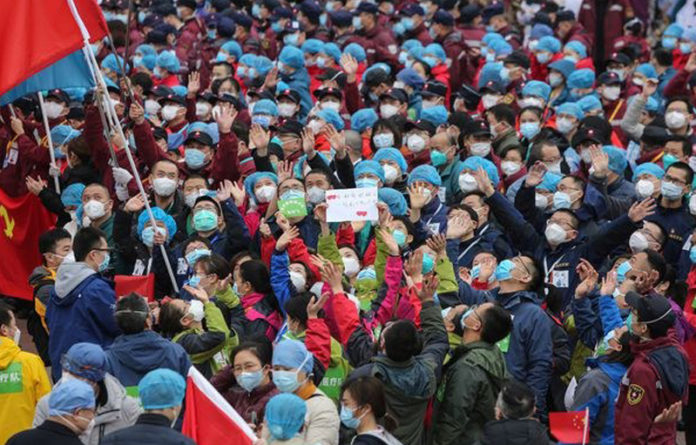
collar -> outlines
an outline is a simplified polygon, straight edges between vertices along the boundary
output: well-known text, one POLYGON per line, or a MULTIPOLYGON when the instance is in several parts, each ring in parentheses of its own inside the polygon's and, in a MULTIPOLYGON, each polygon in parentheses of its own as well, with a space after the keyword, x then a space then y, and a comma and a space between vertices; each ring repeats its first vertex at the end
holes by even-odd
POLYGON ((66 426, 58 422, 48 419, 36 428, 40 429, 50 431, 54 433, 67 436, 78 437, 73 431, 66 426))
POLYGON ((136 424, 140 424, 155 425, 164 426, 171 429, 171 421, 165 416, 161 414, 149 413, 145 412, 138 417, 136 424))
POLYGON ((314 395, 317 389, 313 382, 309 379, 306 384, 301 387, 296 393, 296 395, 304 400, 307 400, 314 395))

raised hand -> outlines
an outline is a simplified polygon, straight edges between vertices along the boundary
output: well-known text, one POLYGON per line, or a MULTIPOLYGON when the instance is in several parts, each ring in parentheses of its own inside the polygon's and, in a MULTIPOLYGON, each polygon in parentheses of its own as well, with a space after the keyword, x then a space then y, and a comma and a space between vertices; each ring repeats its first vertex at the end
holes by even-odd
POLYGON ((262 218, 259 227, 259 232, 263 238, 270 238, 272 237, 272 233, 269 225, 265 220, 265 218, 262 218))
POLYGON ((217 200, 220 202, 224 202, 232 196, 232 190, 234 186, 233 182, 227 179, 221 182, 217 191, 217 200))
POLYGON ((313 159, 316 153, 315 148, 315 136, 309 127, 305 127, 302 131, 302 145, 304 153, 307 155, 308 160, 313 159))
POLYGON ((12 130, 17 136, 24 135, 25 133, 23 123, 19 118, 13 116, 13 117, 9 118, 11 119, 11 126, 12 130))
POLYGON ((197 71, 192 71, 188 76, 187 93, 187 97, 192 99, 196 98, 201 86, 200 81, 200 73, 197 71))
POLYGON ((528 187, 535 187, 539 185, 542 181, 547 169, 546 165, 540 161, 536 161, 533 165, 529 170, 527 176, 525 180, 525 185, 528 187))
POLYGON ((446 236, 447 239, 459 239, 463 236, 470 231, 473 225, 473 221, 469 218, 465 218, 461 216, 456 216, 448 221, 446 236))
POLYGON ((657 90, 658 84, 656 81, 648 79, 647 78, 642 88, 642 96, 646 99, 653 95, 657 90))
POLYGON ((252 124, 249 134, 249 138, 252 143, 257 150, 262 150, 265 154, 265 149, 267 148, 270 141, 270 133, 258 124, 252 124))
POLYGON ((326 203, 321 203, 316 205, 313 212, 314 214, 315 219, 321 223, 327 223, 327 218, 326 214, 328 206, 326 203))
POLYGON ((322 263, 321 270, 322 280, 331 286, 333 293, 338 293, 343 292, 342 281, 342 273, 341 269, 330 261, 325 261, 322 263))
POLYGON ((682 402, 681 400, 674 403, 667 408, 662 411, 659 415, 655 417, 654 422, 657 423, 672 423, 677 421, 681 418, 682 408, 682 402))
POLYGON ((280 184, 286 180, 291 178, 293 174, 292 169, 293 171, 293 165, 291 161, 280 161, 277 165, 278 184, 280 184))
POLYGON ((156 245, 160 245, 165 244, 165 243, 167 239, 165 233, 160 229, 158 229, 154 231, 153 244, 156 245))
POLYGON ((617 285, 617 276, 616 272, 610 271, 602 280, 600 290, 600 295, 613 295, 615 289, 617 285))
POLYGON ((318 318, 318 314, 323 308, 330 297, 330 293, 326 292, 328 293, 323 293, 318 300, 316 296, 313 296, 307 306, 307 314, 309 319, 314 319, 318 318))
POLYGON ((139 104, 134 102, 130 105, 129 112, 129 117, 136 125, 140 125, 145 121, 144 115, 145 113, 143 107, 139 104))
POLYGON ((435 251, 438 259, 446 257, 446 239, 445 235, 439 234, 431 237, 426 240, 426 245, 434 251, 435 251))
POLYGON ((46 184, 43 180, 39 179, 35 179, 28 175, 25 179, 26 184, 28 191, 37 197, 43 189, 46 188, 46 184))
POLYGON ((289 221, 287 219, 282 213, 278 211, 274 214, 276 221, 277 225, 285 232, 289 230, 291 226, 290 225, 289 221))
POLYGON ((210 302, 209 297, 207 292, 203 288, 199 287, 193 287, 187 284, 182 287, 196 299, 200 301, 204 304, 210 302))
POLYGON ((477 170, 472 173, 477 182, 478 188, 487 198, 493 195, 495 191, 494 187, 485 170, 481 166, 477 170))
POLYGON ((604 178, 608 175, 609 171, 609 158, 607 154, 602 149, 597 146, 593 146, 590 150, 591 162, 594 169, 593 175, 598 178, 604 178))
POLYGON ((692 51, 690 55, 684 68, 685 71, 690 73, 696 71, 696 51, 692 51))
POLYGON ((394 239, 393 235, 387 228, 383 227, 378 227, 376 230, 379 235, 386 246, 391 256, 398 256, 400 251, 398 244, 394 239))
POLYGON ((284 231, 282 235, 277 240, 275 249, 281 252, 286 250, 289 245, 294 239, 298 237, 300 233, 298 228, 294 226, 291 226, 288 231, 284 231))
POLYGON ((404 265, 404 274, 415 283, 421 282, 422 280, 423 251, 420 249, 414 252, 406 261, 404 265))
POLYGON ((244 203, 246 196, 246 192, 240 181, 233 183, 229 191, 234 200, 236 206, 241 207, 244 203))
POLYGON ((649 197, 642 201, 634 203, 630 208, 628 212, 628 217, 632 222, 637 223, 641 221, 654 213, 656 206, 655 200, 653 198, 649 197))
POLYGON ((138 194, 128 200, 124 206, 124 210, 129 213, 136 213, 141 211, 145 206, 145 202, 141 194, 138 194))
POLYGON ((339 61, 342 68, 348 78, 348 81, 353 82, 355 78, 358 68, 358 63, 356 59, 351 55, 347 53, 343 53, 339 61))
POLYGON ((412 209, 420 210, 427 204, 428 200, 424 187, 418 187, 414 184, 408 188, 408 192, 412 209))
POLYGON ((575 294, 575 298, 585 298, 596 286, 598 279, 598 273, 590 263, 586 259, 581 259, 580 262, 576 268, 576 272, 581 280, 580 284, 576 287, 575 294))
POLYGON ((423 284, 421 288, 417 293, 418 298, 422 302, 432 301, 436 292, 439 282, 439 281, 436 275, 430 275, 424 278, 423 284))
POLYGON ((278 77, 279 71, 277 67, 273 67, 267 74, 263 86, 263 90, 268 90, 275 91, 276 86, 278 83, 278 77))
POLYGON ((229 104, 221 104, 220 112, 216 119, 216 120, 220 134, 225 134, 229 133, 238 113, 236 109, 229 104))
POLYGON ((346 152, 345 143, 345 137, 341 132, 337 131, 335 127, 330 124, 324 126, 322 131, 325 136, 328 140, 331 146, 336 152, 336 158, 342 159, 346 152))

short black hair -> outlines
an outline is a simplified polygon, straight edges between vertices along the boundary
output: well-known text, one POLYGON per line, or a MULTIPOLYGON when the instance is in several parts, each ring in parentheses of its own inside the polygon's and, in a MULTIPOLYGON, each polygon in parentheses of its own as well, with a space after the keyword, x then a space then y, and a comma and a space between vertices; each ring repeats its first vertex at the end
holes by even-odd
MULTIPOLYGON (((672 96, 668 98, 665 104, 665 108, 663 109, 667 110, 667 109, 671 103, 676 102, 683 102, 686 104, 688 113, 692 113, 693 111, 693 106, 691 105, 689 97, 682 95, 675 95, 677 96, 672 96)), ((688 126, 688 121, 687 124, 688 126)))
POLYGON ((311 169, 304 177, 305 182, 307 180, 306 179, 309 175, 313 174, 322 175, 327 180, 330 185, 332 185, 332 180, 331 176, 328 171, 320 169, 311 169))
POLYGON ((10 327, 9 326, 13 317, 13 315, 12 311, 10 307, 4 303, 0 303, 0 326, 3 325, 10 327))
POLYGON ((571 218, 573 230, 579 230, 579 220, 575 213, 572 210, 568 209, 558 209, 553 212, 554 213, 562 213, 567 215, 571 218))
POLYGON ((517 115, 512 107, 506 104, 497 104, 492 107, 485 112, 491 114, 492 114, 498 122, 507 122, 510 126, 514 126, 517 115))
POLYGON ((643 252, 647 254, 647 260, 649 264, 652 269, 658 271, 658 279, 655 284, 662 282, 664 280, 666 273, 667 264, 663 256, 659 253, 651 249, 647 249, 643 252))
POLYGON ((248 351, 258 358, 262 366, 270 365, 272 361, 272 353, 273 349, 272 345, 268 339, 259 337, 258 339, 244 341, 232 350, 230 354, 230 361, 233 366, 236 355, 244 351, 248 351))
POLYGON ((481 332, 481 340, 490 344, 494 344, 503 339, 511 332, 512 326, 512 319, 510 313, 497 303, 495 303, 485 311, 480 311, 479 314, 481 318, 482 327, 481 332))
POLYGON ((692 156, 692 146, 688 137, 684 135, 671 135, 666 142, 678 142, 682 144, 680 148, 683 156, 692 156))
POLYGON ((55 250, 57 242, 64 239, 70 239, 71 237, 70 233, 66 230, 62 228, 55 228, 47 231, 41 234, 38 241, 40 254, 50 253, 55 250))
POLYGON ((152 89, 154 85, 152 80, 150 76, 146 73, 142 72, 137 72, 130 77, 131 83, 134 85, 139 85, 143 90, 144 94, 148 94, 152 89))
POLYGON ((116 302, 115 313, 115 319, 121 331, 125 334, 136 334, 144 331, 147 318, 149 314, 149 308, 146 299, 142 296, 133 292, 121 298, 116 302))
POLYGON ((150 170, 150 171, 154 171, 157 165, 161 164, 162 163, 168 163, 174 166, 177 170, 177 174, 179 174, 179 171, 177 163, 167 158, 163 158, 155 162, 150 170))
POLYGON ((396 362, 405 362, 422 351, 422 339, 419 334, 414 323, 409 320, 398 320, 385 329, 383 335, 385 350, 387 357, 396 362))
POLYGON ((102 239, 106 240, 107 238, 104 232, 98 229, 91 227, 84 227, 77 232, 73 241, 73 251, 75 256, 75 260, 79 262, 84 261, 90 251, 98 248, 102 239))
POLYGON ((240 273, 242 280, 250 283, 255 292, 261 293, 266 295, 271 293, 272 291, 270 283, 270 276, 268 268, 264 262, 259 260, 251 260, 240 265, 240 273))
POLYGON ((673 55, 672 50, 667 49, 663 48, 659 48, 654 50, 652 54, 655 59, 660 66, 668 67, 673 65, 673 55))
POLYGON ((511 379, 504 384, 498 396, 496 405, 506 419, 517 420, 527 418, 533 414, 535 405, 535 394, 527 385, 521 382, 511 379))
POLYGON ((472 221, 474 221, 478 226, 478 215, 476 211, 470 206, 462 203, 463 204, 458 204, 450 207, 450 208, 448 213, 450 213, 454 210, 460 210, 465 212, 468 213, 472 221))
POLYGON ((686 185, 690 187, 693 181, 694 174, 693 170, 689 166, 689 165, 683 162, 679 161, 669 166, 666 170, 667 171, 670 169, 678 169, 685 172, 687 177, 686 180, 686 185))
POLYGON ((192 243, 198 241, 203 242, 209 250, 211 248, 211 244, 209 240, 208 239, 197 234, 194 234, 187 239, 183 242, 182 243, 182 252, 185 252, 187 247, 192 243))
POLYGON ((222 280, 228 277, 231 273, 231 269, 229 263, 220 255, 212 253, 212 255, 200 257, 196 262, 194 266, 201 266, 206 274, 211 274, 216 275, 218 279, 222 280))
POLYGON ((314 295, 309 292, 302 292, 291 298, 286 302, 284 307, 287 315, 300 323, 302 327, 306 329, 308 320, 307 307, 314 295))

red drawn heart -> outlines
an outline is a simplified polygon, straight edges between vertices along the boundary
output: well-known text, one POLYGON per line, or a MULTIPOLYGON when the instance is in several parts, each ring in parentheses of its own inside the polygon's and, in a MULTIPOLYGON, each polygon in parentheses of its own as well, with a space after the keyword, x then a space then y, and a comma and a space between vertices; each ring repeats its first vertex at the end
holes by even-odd
POLYGON ((367 216, 367 212, 365 211, 358 211, 355 213, 359 216, 367 216))
POLYGON ((337 196, 335 195, 327 195, 326 198, 327 201, 331 200, 336 199, 337 196))

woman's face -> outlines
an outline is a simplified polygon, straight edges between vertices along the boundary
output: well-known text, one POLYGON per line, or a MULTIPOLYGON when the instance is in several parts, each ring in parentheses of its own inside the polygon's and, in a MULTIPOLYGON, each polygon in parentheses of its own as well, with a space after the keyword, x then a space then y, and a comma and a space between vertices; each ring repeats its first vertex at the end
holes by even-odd
POLYGON ((359 262, 359 259, 356 254, 352 249, 344 247, 345 248, 340 248, 339 251, 342 257, 345 258, 352 258, 359 262))
POLYGON ((293 271, 300 274, 307 280, 306 269, 301 265, 297 263, 293 263, 289 265, 289 271, 293 271))
POLYGON ((215 274, 208 274, 202 265, 197 264, 195 268, 195 275, 200 278, 200 282, 199 286, 205 290, 209 295, 214 294, 217 290, 217 285, 219 280, 215 274))
POLYGON ((515 150, 509 150, 505 155, 503 159, 505 161, 509 161, 518 163, 522 163, 522 156, 519 151, 515 150))
POLYGON ((520 116, 520 123, 536 122, 540 122, 540 118, 533 112, 529 110, 525 110, 520 116))
MULTIPOLYGON (((261 362, 257 356, 248 350, 244 350, 237 353, 234 359, 234 364, 233 362, 235 376, 239 376, 243 372, 255 372, 264 368, 261 362)), ((267 373, 269 370, 263 370, 267 373)))

